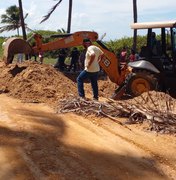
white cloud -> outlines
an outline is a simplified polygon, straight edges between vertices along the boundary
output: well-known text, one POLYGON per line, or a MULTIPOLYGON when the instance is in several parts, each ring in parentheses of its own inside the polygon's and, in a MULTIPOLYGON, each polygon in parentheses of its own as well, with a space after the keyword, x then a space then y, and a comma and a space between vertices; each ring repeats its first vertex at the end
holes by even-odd
POLYGON ((0 9, 0 14, 4 14, 5 13, 5 9, 1 8, 0 9))

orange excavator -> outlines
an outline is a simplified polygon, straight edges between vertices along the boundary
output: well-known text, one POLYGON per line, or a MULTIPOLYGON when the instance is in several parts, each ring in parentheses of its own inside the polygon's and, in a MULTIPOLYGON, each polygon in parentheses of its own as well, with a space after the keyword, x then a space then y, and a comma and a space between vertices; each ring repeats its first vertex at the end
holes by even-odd
POLYGON ((11 63, 12 63, 14 55, 18 53, 29 54, 37 54, 41 51, 43 52, 55 50, 63 48, 69 48, 82 45, 83 39, 88 38, 93 42, 96 42, 99 47, 101 48, 104 53, 106 58, 105 58, 100 61, 100 65, 101 67, 106 73, 112 82, 116 84, 118 88, 113 96, 114 99, 119 99, 122 94, 126 91, 123 87, 126 77, 129 73, 130 72, 130 68, 125 65, 121 67, 117 58, 115 54, 108 49, 99 39, 98 41, 98 35, 96 32, 86 31, 79 31, 81 32, 76 32, 71 34, 57 35, 52 35, 52 37, 56 38, 55 40, 47 43, 42 43, 42 36, 39 34, 34 34, 33 37, 34 37, 36 46, 35 47, 31 47, 29 43, 26 41, 20 38, 9 38, 6 42, 4 49, 4 55, 3 57, 4 61, 7 65, 11 63))
POLYGON ((176 21, 167 21, 163 22, 155 22, 137 23, 133 23, 131 26, 132 29, 143 30, 147 30, 146 42, 146 46, 141 47, 141 51, 139 53, 140 58, 136 61, 123 65, 119 61, 114 53, 109 50, 98 38, 98 34, 96 32, 84 31, 77 32, 70 34, 66 34, 62 36, 59 35, 57 39, 48 43, 42 43, 42 36, 38 34, 33 34, 36 42, 36 47, 31 47, 28 42, 18 38, 12 38, 8 39, 5 45, 4 54, 4 60, 7 64, 12 63, 14 54, 21 53, 28 54, 32 53, 36 53, 60 49, 61 48, 68 48, 82 45, 83 39, 88 37, 91 41, 96 43, 100 47, 104 53, 106 58, 105 58, 100 61, 100 65, 106 73, 112 82, 116 84, 117 88, 114 93, 112 97, 114 99, 118 99, 124 94, 128 94, 132 96, 132 97, 137 96, 147 91, 153 90, 157 90, 171 93, 175 92, 176 86, 176 66, 176 21), (155 30, 159 32, 157 42, 153 48, 152 41, 152 35, 155 30))

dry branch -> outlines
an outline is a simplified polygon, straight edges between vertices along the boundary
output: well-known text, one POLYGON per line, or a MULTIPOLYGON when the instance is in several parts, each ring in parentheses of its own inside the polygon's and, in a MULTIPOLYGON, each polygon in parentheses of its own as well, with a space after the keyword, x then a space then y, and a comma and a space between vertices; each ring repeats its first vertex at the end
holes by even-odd
POLYGON ((168 95, 163 93, 150 92, 142 95, 138 97, 131 99, 132 100, 116 101, 110 100, 106 102, 100 102, 72 97, 70 97, 59 102, 58 113, 74 112, 80 115, 88 116, 93 114, 97 116, 102 116, 107 117, 117 122, 119 125, 125 125, 118 121, 117 117, 127 117, 128 119, 127 124, 143 123, 144 121, 148 122, 150 130, 163 133, 176 133, 176 119, 175 100, 168 95), (156 96, 158 100, 156 102, 156 96))

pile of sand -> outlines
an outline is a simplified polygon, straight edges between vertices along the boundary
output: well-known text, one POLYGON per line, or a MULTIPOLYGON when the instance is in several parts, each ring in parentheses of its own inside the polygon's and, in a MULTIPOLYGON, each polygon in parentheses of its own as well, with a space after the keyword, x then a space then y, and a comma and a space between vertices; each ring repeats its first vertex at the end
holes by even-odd
MULTIPOLYGON (((71 95, 77 96, 77 85, 75 79, 76 77, 71 74, 66 76, 61 72, 57 70, 50 65, 42 64, 42 65, 35 62, 30 61, 26 61, 21 64, 11 64, 6 66, 0 61, 0 85, 1 83, 0 92, 3 93, 8 93, 9 95, 26 102, 42 102, 50 104, 56 104, 60 99, 65 98, 71 95)), ((110 97, 114 90, 115 84, 107 80, 99 80, 99 92, 100 96, 106 97, 110 97)), ((85 90, 86 94, 92 94, 92 89, 90 83, 85 83, 85 90)))
POLYGON ((42 65, 32 62, 28 61, 19 65, 15 64, 11 64, 7 66, 0 66, 0 72, 1 70, 0 78, 0 82, 1 86, 0 91, 3 92, 7 92, 12 96, 19 99, 31 102, 37 102, 52 103, 50 104, 57 102, 60 98, 64 98, 70 95, 70 94, 77 95, 77 91, 76 84, 66 77, 60 72, 56 71, 52 66, 46 65, 42 65))
MULTIPOLYGON (((21 100, 28 102, 42 102, 54 105, 58 103, 61 99, 69 97, 71 95, 76 96, 78 95, 77 90, 77 85, 75 79, 76 77, 71 74, 66 76, 61 72, 57 70, 50 65, 42 64, 42 65, 35 62, 30 61, 26 61, 21 64, 11 64, 7 66, 4 65, 3 62, 0 62, 0 93, 8 93, 9 95, 21 100)), ((155 106, 155 104, 162 104, 161 100, 165 104, 168 98, 163 98, 159 92, 150 92, 150 100, 148 96, 141 99, 141 97, 137 97, 133 100, 129 100, 134 102, 134 103, 138 102, 140 104, 147 104, 155 106)), ((99 93, 100 97, 104 97, 109 98, 113 93, 116 85, 108 79, 104 80, 99 80, 99 93)), ((90 83, 85 83, 85 90, 86 94, 92 95, 92 89, 90 83)), ((146 96, 145 94, 142 96, 146 96)))

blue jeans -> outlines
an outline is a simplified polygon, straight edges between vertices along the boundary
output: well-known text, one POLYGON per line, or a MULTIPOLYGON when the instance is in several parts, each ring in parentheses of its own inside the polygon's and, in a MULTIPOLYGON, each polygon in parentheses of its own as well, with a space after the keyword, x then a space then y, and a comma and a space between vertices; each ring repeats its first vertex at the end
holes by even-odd
POLYGON ((98 81, 97 83, 98 79, 98 72, 88 72, 84 70, 79 74, 79 77, 78 75, 77 79, 78 93, 80 97, 85 97, 84 86, 84 80, 89 79, 90 79, 91 84, 93 92, 93 98, 98 100, 98 81))

